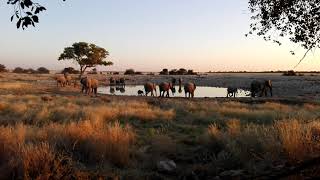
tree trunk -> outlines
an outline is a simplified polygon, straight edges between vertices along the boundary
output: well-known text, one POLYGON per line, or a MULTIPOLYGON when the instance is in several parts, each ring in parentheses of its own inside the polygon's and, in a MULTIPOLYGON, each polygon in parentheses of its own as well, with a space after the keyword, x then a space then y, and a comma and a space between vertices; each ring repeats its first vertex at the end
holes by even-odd
POLYGON ((79 79, 83 78, 82 77, 82 76, 87 68, 87 66, 80 66, 80 72, 79 79))

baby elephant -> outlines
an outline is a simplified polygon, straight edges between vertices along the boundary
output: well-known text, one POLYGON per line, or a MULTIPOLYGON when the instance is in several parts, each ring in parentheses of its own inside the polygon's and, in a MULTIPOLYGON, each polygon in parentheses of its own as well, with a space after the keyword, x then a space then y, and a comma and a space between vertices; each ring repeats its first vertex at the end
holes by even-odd
POLYGON ((67 82, 64 76, 59 76, 55 77, 55 78, 57 82, 57 86, 58 88, 60 84, 60 87, 64 87, 65 86, 67 82))
POLYGON ((192 97, 193 99, 194 95, 194 92, 196 88, 196 87, 195 83, 194 83, 188 82, 190 83, 187 83, 184 85, 185 97, 192 97))
POLYGON ((139 91, 137 92, 139 96, 141 96, 145 93, 141 90, 137 90, 139 91))
POLYGON ((170 97, 169 95, 169 91, 172 90, 173 92, 173 87, 172 83, 164 82, 163 82, 160 84, 159 85, 160 96, 158 97, 164 97, 165 91, 166 93, 166 97, 170 97))
POLYGON ((154 91, 157 97, 156 84, 155 83, 147 82, 144 86, 146 96, 148 96, 148 95, 151 91, 151 96, 154 96, 154 91))
POLYGON ((228 87, 227 90, 227 97, 236 97, 236 96, 238 89, 234 87, 228 87))
POLYGON ((273 96, 272 89, 272 84, 271 80, 260 81, 256 81, 256 80, 251 83, 251 97, 256 97, 256 95, 260 93, 260 95, 258 96, 262 97, 263 95, 267 96, 267 91, 269 88, 270 95, 273 96))

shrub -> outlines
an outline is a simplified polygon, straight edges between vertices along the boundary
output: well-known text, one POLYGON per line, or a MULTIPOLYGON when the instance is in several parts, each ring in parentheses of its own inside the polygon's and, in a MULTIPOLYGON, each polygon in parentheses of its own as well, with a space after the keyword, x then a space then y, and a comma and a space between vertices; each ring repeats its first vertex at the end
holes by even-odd
POLYGON ((39 67, 37 70, 37 73, 42 74, 49 74, 50 72, 47 68, 43 67, 39 67))
POLYGON ((0 65, 0 72, 7 72, 7 70, 5 66, 1 64, 0 65))
POLYGON ((160 73, 160 75, 169 75, 169 73, 168 69, 163 69, 160 73))
POLYGON ((24 73, 24 69, 20 67, 16 67, 13 71, 13 73, 24 73))
POLYGON ((187 73, 189 75, 197 75, 197 73, 195 72, 192 71, 194 70, 188 70, 187 73))
POLYGON ((72 67, 66 67, 68 68, 64 68, 61 72, 63 74, 67 73, 72 74, 78 74, 81 72, 77 70, 76 70, 72 67))
POLYGON ((176 69, 173 69, 169 71, 169 75, 177 75, 178 73, 176 69))
POLYGON ((36 74, 37 72, 37 71, 31 68, 27 69, 25 69, 24 68, 23 73, 30 74, 36 74))
POLYGON ((283 76, 297 76, 296 72, 295 72, 292 70, 286 72, 285 73, 284 71, 283 76))
POLYGON ((135 73, 134 69, 127 69, 124 74, 127 75, 134 75, 135 73))
POLYGON ((135 72, 135 75, 143 75, 143 73, 141 72, 135 72))
POLYGON ((181 68, 177 71, 178 75, 186 75, 187 74, 187 70, 183 68, 181 68))

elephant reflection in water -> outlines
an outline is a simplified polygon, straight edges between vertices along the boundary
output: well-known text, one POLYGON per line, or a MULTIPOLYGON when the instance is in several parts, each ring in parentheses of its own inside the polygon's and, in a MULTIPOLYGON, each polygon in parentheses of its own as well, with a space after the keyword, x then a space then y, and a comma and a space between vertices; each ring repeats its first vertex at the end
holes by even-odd
POLYGON ((116 91, 120 91, 121 93, 125 93, 125 87, 123 86, 117 86, 116 89, 116 91))
POLYGON ((110 86, 110 93, 113 94, 115 93, 115 88, 110 86))

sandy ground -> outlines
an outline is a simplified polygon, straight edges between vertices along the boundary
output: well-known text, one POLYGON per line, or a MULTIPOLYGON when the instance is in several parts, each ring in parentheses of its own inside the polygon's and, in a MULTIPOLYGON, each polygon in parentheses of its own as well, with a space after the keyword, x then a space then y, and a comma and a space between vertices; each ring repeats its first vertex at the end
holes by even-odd
MULTIPOLYGON (((126 77, 126 84, 130 85, 141 85, 147 82, 151 82, 158 83, 166 81, 170 81, 173 77, 177 78, 181 77, 184 82, 193 82, 199 86, 222 87, 226 87, 231 86, 246 89, 250 87, 250 83, 254 80, 272 80, 273 86, 273 92, 275 97, 285 98, 292 97, 292 98, 297 97, 312 99, 320 99, 320 75, 314 74, 316 75, 306 74, 303 76, 283 76, 278 73, 214 73, 210 74, 201 75, 193 76, 170 76, 156 75, 152 76, 148 75, 137 75, 133 76, 115 75, 86 75, 92 77, 99 79, 101 85, 108 85, 108 80, 111 76, 116 78, 121 77, 126 77)), ((0 76, 0 82, 12 81, 21 82, 30 82, 38 84, 44 87, 48 85, 55 85, 54 74, 44 75, 31 75, 8 73, 2 73, 0 76)), ((77 78, 77 75, 73 76, 77 78)))

